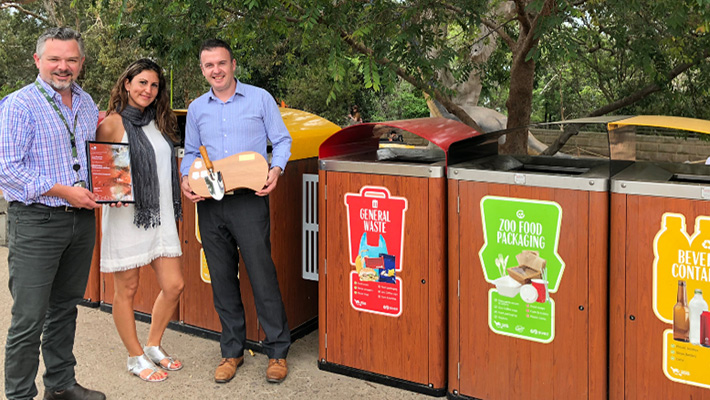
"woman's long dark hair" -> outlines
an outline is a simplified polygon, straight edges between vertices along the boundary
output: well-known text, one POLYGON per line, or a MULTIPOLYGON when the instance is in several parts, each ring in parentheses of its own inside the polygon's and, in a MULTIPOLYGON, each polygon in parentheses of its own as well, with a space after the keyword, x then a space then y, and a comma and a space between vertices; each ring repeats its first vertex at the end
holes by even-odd
POLYGON ((128 94, 125 88, 125 83, 132 81, 134 77, 146 70, 154 71, 158 75, 159 83, 159 89, 155 101, 148 107, 154 107, 156 111, 155 121, 159 131, 165 134, 175 142, 179 140, 177 133, 177 118, 170 108, 168 92, 166 86, 166 81, 160 66, 151 60, 146 58, 142 58, 130 64, 119 78, 111 91, 107 113, 107 115, 114 111, 120 113, 128 104, 128 94))

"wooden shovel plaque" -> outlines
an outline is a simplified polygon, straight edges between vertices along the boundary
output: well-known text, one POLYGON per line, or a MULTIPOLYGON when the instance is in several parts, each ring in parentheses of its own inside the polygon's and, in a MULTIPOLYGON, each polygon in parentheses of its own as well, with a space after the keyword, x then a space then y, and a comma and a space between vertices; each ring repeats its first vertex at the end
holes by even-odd
MULTIPOLYGON (((226 192, 242 188, 247 188, 257 191, 263 188, 266 182, 269 168, 266 160, 258 153, 249 151, 238 153, 233 155, 213 162, 214 173, 221 172, 223 179, 226 192)), ((197 194, 203 197, 207 198, 211 197, 204 178, 208 173, 202 158, 197 158, 190 168, 188 177, 191 188, 197 194)))

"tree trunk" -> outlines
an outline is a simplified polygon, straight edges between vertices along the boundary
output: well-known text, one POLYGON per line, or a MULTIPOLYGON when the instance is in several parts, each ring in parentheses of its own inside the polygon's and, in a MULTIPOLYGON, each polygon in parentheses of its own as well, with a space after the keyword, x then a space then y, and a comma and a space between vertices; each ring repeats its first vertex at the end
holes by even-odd
POLYGON ((527 154, 527 127, 530 122, 530 116, 532 104, 532 98, 535 68, 535 63, 533 59, 525 60, 526 54, 514 54, 511 70, 509 97, 506 103, 508 111, 508 116, 507 129, 519 128, 507 134, 505 143, 500 146, 499 150, 501 154, 527 154))

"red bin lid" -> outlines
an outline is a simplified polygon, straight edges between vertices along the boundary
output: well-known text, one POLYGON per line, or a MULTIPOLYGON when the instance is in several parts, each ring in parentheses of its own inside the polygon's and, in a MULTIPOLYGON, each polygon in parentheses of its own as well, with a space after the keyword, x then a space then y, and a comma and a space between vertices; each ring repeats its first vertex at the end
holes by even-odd
POLYGON ((450 119, 438 117, 439 118, 425 118, 357 124, 342 129, 334 134, 322 143, 319 149, 319 157, 324 158, 341 156, 351 154, 376 151, 378 149, 380 136, 388 130, 378 127, 388 127, 400 129, 410 132, 427 140, 442 149, 448 157, 448 150, 452 143, 483 134, 482 133, 460 122, 450 119), (377 134, 373 131, 377 125, 377 134))

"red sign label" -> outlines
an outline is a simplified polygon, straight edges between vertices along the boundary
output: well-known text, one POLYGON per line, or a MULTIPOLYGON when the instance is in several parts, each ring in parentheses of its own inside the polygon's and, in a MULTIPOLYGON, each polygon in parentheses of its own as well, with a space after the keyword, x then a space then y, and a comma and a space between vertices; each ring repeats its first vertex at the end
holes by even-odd
POLYGON ((407 208, 407 199, 402 197, 392 197, 388 189, 383 187, 364 186, 359 193, 348 193, 343 197, 348 210, 349 264, 356 267, 350 276, 351 305, 358 310, 392 316, 401 315, 401 280, 395 273, 402 270, 404 221, 404 215, 407 208))
POLYGON ((401 315, 402 309, 402 305, 401 301, 402 295, 402 283, 401 278, 397 277, 394 284, 368 281, 361 281, 358 272, 352 271, 350 275, 350 282, 351 304, 356 310, 380 314, 395 317, 401 315))

